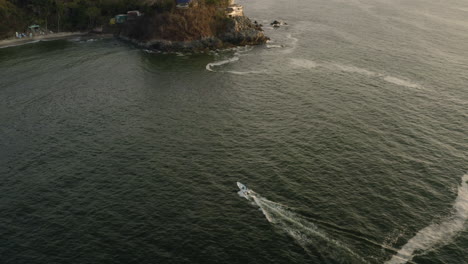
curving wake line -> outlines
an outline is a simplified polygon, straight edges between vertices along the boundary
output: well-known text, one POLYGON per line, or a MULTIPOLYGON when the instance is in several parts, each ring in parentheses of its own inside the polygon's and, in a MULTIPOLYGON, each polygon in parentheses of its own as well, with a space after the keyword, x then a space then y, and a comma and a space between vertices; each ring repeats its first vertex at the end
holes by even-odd
POLYGON ((239 195, 251 201, 260 208, 267 220, 275 226, 285 232, 290 236, 310 255, 319 257, 321 263, 339 263, 360 264, 368 262, 340 242, 329 237, 325 232, 321 230, 314 224, 308 221, 290 210, 285 206, 262 197, 253 191, 248 189, 244 185, 245 189, 240 191, 239 195))
MULTIPOLYGON (((206 64, 206 70, 212 72, 224 73, 228 73, 236 75, 261 74, 269 74, 268 70, 242 71, 218 71, 214 69, 216 68, 231 63, 238 62, 243 54, 247 53, 253 50, 255 48, 252 46, 244 46, 242 47, 238 47, 232 50, 236 51, 235 52, 232 58, 224 59, 226 60, 217 61, 210 63, 206 64)), ((287 54, 291 53, 296 49, 297 45, 298 39, 293 37, 290 33, 287 37, 291 42, 288 48, 283 50, 282 52, 287 54)), ((267 49, 280 48, 284 48, 284 45, 270 44, 266 44, 267 49)))
POLYGON ((298 42, 299 42, 299 39, 298 39, 294 37, 290 34, 289 35, 288 33, 287 38, 291 40, 290 47, 287 49, 283 50, 283 53, 287 54, 291 54, 292 53, 296 50, 298 42))
POLYGON ((423 253, 430 251, 448 244, 462 231, 466 228, 466 223, 468 219, 468 174, 462 177, 462 183, 458 189, 458 194, 453 207, 454 211, 452 215, 448 217, 445 221, 439 224, 433 224, 421 230, 402 247, 386 264, 403 264, 412 260, 417 250, 423 253))
POLYGON ((216 62, 210 63, 209 62, 206 66, 206 70, 213 72, 216 72, 213 69, 213 67, 218 67, 226 64, 235 62, 239 61, 239 56, 235 55, 235 56, 229 59, 224 60, 216 62))
POLYGON ((210 63, 209 62, 206 66, 206 70, 213 72, 230 73, 240 75, 255 73, 263 73, 261 72, 247 72, 227 71, 218 71, 214 70, 215 67, 219 67, 228 64, 236 62, 240 60, 240 56, 244 53, 250 52, 253 48, 252 46, 246 46, 244 47, 239 47, 233 50, 237 51, 235 52, 233 57, 223 60, 210 63))
POLYGON ((266 70, 256 71, 215 71, 214 68, 217 67, 223 66, 223 65, 236 62, 240 60, 239 53, 236 52, 233 57, 225 60, 213 62, 206 65, 206 70, 213 72, 229 73, 232 74, 239 75, 258 74, 263 74, 268 72, 266 70))
POLYGON ((340 63, 330 62, 321 62, 321 63, 306 59, 300 58, 293 58, 289 60, 293 67, 305 69, 312 70, 316 68, 323 68, 331 71, 338 72, 342 72, 353 73, 362 75, 366 76, 379 78, 386 82, 393 84, 410 88, 419 89, 424 89, 423 85, 406 80, 397 77, 384 74, 365 69, 350 65, 345 65, 340 63))

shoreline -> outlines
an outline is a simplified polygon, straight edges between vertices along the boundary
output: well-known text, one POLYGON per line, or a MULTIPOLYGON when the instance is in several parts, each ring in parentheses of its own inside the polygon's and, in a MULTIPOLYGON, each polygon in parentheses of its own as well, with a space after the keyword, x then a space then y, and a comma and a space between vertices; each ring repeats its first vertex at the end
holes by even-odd
MULTIPOLYGON (((228 22, 221 32, 217 32, 213 35, 190 40, 184 40, 164 39, 158 36, 148 39, 141 38, 142 33, 136 34, 133 32, 140 32, 137 30, 143 27, 137 22, 129 24, 124 24, 120 32, 116 34, 116 38, 133 44, 141 48, 159 52, 200 52, 212 50, 225 49, 240 46, 252 46, 265 44, 269 39, 264 33, 262 28, 257 24, 253 23, 247 16, 237 16, 236 17, 228 18, 228 22)), ((150 30, 152 27, 145 27, 150 30)))
POLYGON ((39 36, 37 36, 30 38, 28 37, 20 39, 10 39, 0 40, 0 48, 4 48, 20 46, 28 44, 36 43, 40 41, 48 41, 66 39, 75 37, 79 37, 93 35, 87 32, 63 32, 61 33, 57 33, 39 36))

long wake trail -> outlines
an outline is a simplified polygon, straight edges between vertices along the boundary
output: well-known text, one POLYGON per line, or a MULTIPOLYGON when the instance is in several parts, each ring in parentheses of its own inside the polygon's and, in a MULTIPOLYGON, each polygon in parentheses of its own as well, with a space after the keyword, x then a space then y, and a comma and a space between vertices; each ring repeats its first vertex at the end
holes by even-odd
POLYGON ((362 264, 368 262, 341 242, 329 237, 324 231, 320 229, 313 223, 307 220, 303 217, 295 213, 282 204, 276 203, 265 198, 250 190, 247 199, 251 200, 254 204, 258 206, 270 223, 293 238, 309 255, 319 258, 321 263, 327 263, 334 264, 338 263, 345 264, 362 264))
POLYGON ((422 254, 429 252, 448 244, 461 232, 465 229, 468 218, 468 173, 462 177, 462 182, 458 189, 458 194, 453 206, 453 214, 446 218, 442 223, 429 225, 421 230, 402 247, 389 261, 385 262, 387 264, 404 264, 411 261, 417 253, 422 254))

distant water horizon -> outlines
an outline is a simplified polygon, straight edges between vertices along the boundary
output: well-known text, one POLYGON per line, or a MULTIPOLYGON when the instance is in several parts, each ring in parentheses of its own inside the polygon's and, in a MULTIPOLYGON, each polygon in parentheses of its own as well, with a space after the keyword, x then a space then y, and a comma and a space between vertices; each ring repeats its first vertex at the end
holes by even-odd
POLYGON ((160 54, 111 39, 76 38, 36 43, 0 49, 0 236, 0 263, 54 263, 201 263, 286 263, 456 264, 468 263, 468 88, 468 2, 459 0, 441 2, 416 0, 387 2, 383 0, 239 1, 250 18, 264 25, 265 33, 272 39, 266 45, 203 53, 160 54), (253 192, 250 201, 239 196, 236 182, 242 182, 253 192), (269 23, 280 19, 288 24, 275 29, 269 23))

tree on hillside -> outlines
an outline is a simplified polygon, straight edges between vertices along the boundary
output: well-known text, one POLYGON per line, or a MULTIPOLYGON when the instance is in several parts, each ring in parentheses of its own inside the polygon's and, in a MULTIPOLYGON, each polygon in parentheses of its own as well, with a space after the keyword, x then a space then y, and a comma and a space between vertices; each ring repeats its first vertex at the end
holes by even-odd
POLYGON ((40 16, 44 20, 45 24, 45 28, 47 32, 48 30, 48 19, 54 7, 54 1, 52 0, 32 0, 31 3, 32 10, 38 12, 40 16))
POLYGON ((89 22, 88 27, 92 27, 96 25, 96 21, 99 16, 100 16, 101 12, 101 10, 95 6, 90 6, 92 7, 88 7, 86 11, 86 15, 88 16, 89 20, 89 22))
POLYGON ((65 10, 65 6, 63 1, 59 0, 55 0, 55 10, 57 17, 57 32, 60 32, 60 26, 61 18, 63 17, 65 10))

